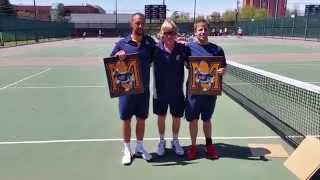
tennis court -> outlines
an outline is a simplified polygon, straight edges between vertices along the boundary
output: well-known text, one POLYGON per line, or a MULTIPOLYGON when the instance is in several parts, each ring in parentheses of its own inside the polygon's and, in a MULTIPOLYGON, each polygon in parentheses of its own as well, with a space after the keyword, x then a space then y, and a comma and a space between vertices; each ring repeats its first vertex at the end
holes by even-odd
MULTIPOLYGON (((0 112, 1 116, 0 137, 0 179, 8 180, 21 179, 39 180, 48 179, 66 179, 70 180, 93 179, 179 179, 193 179, 197 178, 206 179, 281 179, 285 180, 298 179, 282 165, 286 158, 258 157, 252 156, 248 144, 252 143, 273 144, 281 144, 290 153, 294 150, 266 125, 224 93, 218 100, 214 117, 213 137, 221 159, 213 161, 206 158, 205 153, 201 151, 200 158, 192 161, 182 157, 176 157, 169 147, 167 156, 163 158, 156 158, 148 164, 142 159, 135 159, 130 166, 123 166, 120 161, 122 144, 117 108, 117 99, 110 99, 108 92, 102 58, 110 54, 113 45, 119 39, 115 38, 93 39, 77 39, 0 49, 0 112)), ((227 38, 214 38, 210 39, 224 48, 228 59, 317 85, 320 81, 319 71, 320 65, 320 44, 316 42, 257 38, 249 38, 245 37, 241 39, 231 37, 227 38)), ((158 140, 156 121, 151 108, 146 124, 145 144, 148 150, 153 153, 158 140)), ((182 144, 186 147, 190 144, 187 121, 183 120, 180 135, 182 144)), ((172 120, 168 119, 166 135, 170 140, 171 135, 169 126, 172 120)), ((199 143, 204 143, 202 134, 199 129, 199 143)), ((314 122, 319 122, 319 117, 314 122)))

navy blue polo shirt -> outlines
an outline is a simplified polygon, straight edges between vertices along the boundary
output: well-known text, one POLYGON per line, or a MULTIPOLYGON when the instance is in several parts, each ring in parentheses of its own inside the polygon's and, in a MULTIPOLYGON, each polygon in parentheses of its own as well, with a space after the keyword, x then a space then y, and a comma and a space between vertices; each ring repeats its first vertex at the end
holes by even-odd
POLYGON ((139 118, 145 119, 148 117, 149 103, 149 92, 150 70, 150 66, 152 62, 154 57, 155 43, 151 37, 144 35, 140 43, 139 44, 133 41, 130 35, 125 38, 118 41, 115 46, 111 54, 111 56, 115 55, 118 51, 123 50, 126 54, 130 54, 137 53, 140 59, 142 79, 144 87, 144 93, 135 95, 128 95, 120 96, 118 106, 119 106, 120 120, 129 120, 134 115, 139 118))
POLYGON ((155 45, 156 44, 154 40, 150 36, 144 35, 140 43, 139 44, 133 41, 130 34, 128 36, 118 41, 112 51, 111 56, 114 56, 118 51, 123 50, 128 54, 138 53, 139 58, 140 60, 142 75, 142 79, 145 91, 147 92, 149 91, 150 73, 150 67, 151 63, 153 60, 155 45))
MULTIPOLYGON (((191 56, 221 56, 225 57, 225 56, 224 52, 222 48, 214 44, 209 42, 208 44, 202 45, 195 42, 192 42, 187 45, 190 47, 191 51, 191 56)), ((227 64, 226 65, 226 60, 224 57, 224 59, 221 63, 221 67, 225 67, 227 64)))
POLYGON ((183 45, 176 43, 174 48, 171 53, 165 51, 163 42, 159 42, 153 68, 154 72, 155 84, 155 90, 153 95, 155 99, 158 99, 167 102, 175 101, 179 97, 184 97, 183 89, 184 75, 184 65, 188 59, 191 54, 190 49, 183 45))

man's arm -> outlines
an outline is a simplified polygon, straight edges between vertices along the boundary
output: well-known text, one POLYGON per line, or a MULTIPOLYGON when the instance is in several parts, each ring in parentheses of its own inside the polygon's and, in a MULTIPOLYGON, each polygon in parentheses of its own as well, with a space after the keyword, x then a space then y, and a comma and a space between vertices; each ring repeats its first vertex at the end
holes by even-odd
POLYGON ((147 40, 149 43, 151 48, 150 51, 151 54, 150 55, 151 59, 150 57, 150 61, 149 63, 151 64, 156 61, 156 60, 158 57, 159 50, 157 46, 157 44, 152 37, 148 36, 147 35, 147 40))
POLYGON ((189 57, 191 56, 191 50, 188 46, 187 43, 184 48, 184 52, 186 55, 186 59, 184 60, 184 64, 187 69, 190 69, 189 57))
POLYGON ((223 57, 223 60, 221 64, 221 68, 219 68, 217 72, 218 72, 219 75, 223 76, 225 74, 227 65, 225 55, 223 50, 220 46, 219 48, 219 52, 218 55, 223 57))
POLYGON ((124 50, 122 50, 119 44, 119 43, 120 42, 116 43, 110 55, 111 56, 118 56, 120 60, 124 60, 126 58, 126 54, 124 50))

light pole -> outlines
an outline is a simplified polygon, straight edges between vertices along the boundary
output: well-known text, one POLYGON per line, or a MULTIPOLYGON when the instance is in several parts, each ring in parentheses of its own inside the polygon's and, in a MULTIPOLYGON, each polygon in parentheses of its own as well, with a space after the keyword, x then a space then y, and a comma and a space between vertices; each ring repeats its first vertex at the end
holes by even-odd
POLYGON ((37 11, 36 4, 35 0, 33 0, 34 10, 34 19, 36 19, 37 15, 37 11))
MULTIPOLYGON (((35 0, 33 0, 34 8, 34 18, 36 21, 37 17, 37 11, 36 4, 35 0)), ((37 30, 36 32, 35 30, 35 41, 38 42, 37 30)))
POLYGON ((195 24, 196 16, 196 2, 197 4, 196 0, 194 0, 194 17, 193 20, 195 24))
POLYGON ((278 10, 279 0, 276 0, 275 7, 275 13, 274 18, 277 19, 278 14, 278 10))
POLYGON ((236 17, 235 22, 236 28, 238 26, 239 12, 239 4, 240 4, 239 0, 237 0, 237 4, 236 13, 236 17))
POLYGON ((117 10, 118 12, 117 7, 117 0, 115 0, 115 22, 117 25, 118 21, 118 13, 117 10))

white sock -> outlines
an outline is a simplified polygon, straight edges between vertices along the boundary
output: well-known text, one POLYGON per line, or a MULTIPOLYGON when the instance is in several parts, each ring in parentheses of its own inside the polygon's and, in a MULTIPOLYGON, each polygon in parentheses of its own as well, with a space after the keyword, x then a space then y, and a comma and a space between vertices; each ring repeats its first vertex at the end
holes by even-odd
POLYGON ((141 140, 137 140, 136 142, 138 147, 142 147, 143 145, 143 141, 141 140))
POLYGON ((164 134, 160 134, 160 141, 164 141, 165 139, 164 138, 164 134))
POLYGON ((173 138, 174 142, 176 140, 178 140, 178 135, 177 134, 173 134, 173 138))
POLYGON ((124 145, 125 150, 127 150, 131 151, 130 144, 130 142, 128 143, 125 142, 124 145))

